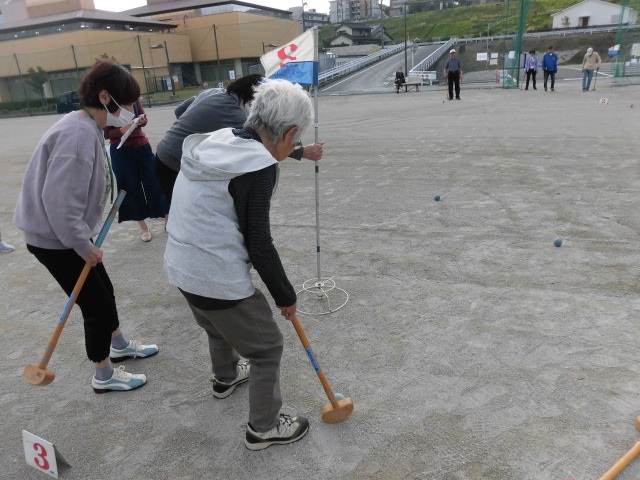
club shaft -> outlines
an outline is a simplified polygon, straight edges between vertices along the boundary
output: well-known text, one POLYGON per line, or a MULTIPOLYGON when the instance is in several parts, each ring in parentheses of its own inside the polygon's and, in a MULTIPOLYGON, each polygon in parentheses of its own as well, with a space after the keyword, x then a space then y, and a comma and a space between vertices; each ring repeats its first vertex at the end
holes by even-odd
POLYGON ((337 401, 334 393, 325 375, 319 365, 314 355, 309 341, 296 315, 292 320, 293 325, 301 341, 318 376, 328 398, 334 407, 337 406, 337 401))
MULTIPOLYGON (((43 370, 46 368, 57 345, 60 336, 72 309, 76 302, 78 296, 92 267, 88 262, 83 268, 79 277, 66 304, 55 330, 50 340, 39 364, 39 368, 43 370)), ((103 225, 95 243, 97 247, 101 246, 120 206, 126 194, 125 190, 121 190, 118 195, 103 225)))

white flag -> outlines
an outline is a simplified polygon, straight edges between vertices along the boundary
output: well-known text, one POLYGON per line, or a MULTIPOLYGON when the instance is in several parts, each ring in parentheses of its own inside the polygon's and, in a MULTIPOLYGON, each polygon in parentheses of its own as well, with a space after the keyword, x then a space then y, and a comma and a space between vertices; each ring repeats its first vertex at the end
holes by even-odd
POLYGON ((279 78, 303 85, 318 85, 318 52, 317 27, 313 27, 286 44, 263 55, 260 60, 265 70, 266 77, 271 78, 279 78))

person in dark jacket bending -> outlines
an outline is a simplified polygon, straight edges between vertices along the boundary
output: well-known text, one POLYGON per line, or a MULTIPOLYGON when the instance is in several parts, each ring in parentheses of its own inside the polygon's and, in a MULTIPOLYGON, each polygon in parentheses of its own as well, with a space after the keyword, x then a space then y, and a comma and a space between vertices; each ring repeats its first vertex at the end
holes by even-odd
MULTIPOLYGON (((242 127, 247 117, 253 98, 253 89, 265 78, 259 74, 249 74, 230 83, 226 90, 218 88, 206 90, 180 104, 175 110, 176 121, 165 134, 156 149, 155 173, 166 197, 171 202, 173 187, 180 169, 183 141, 189 135, 197 133, 208 133, 224 128, 238 128, 242 127)), ((303 146, 299 145, 290 155, 298 160, 304 158, 315 161, 322 159, 324 142, 303 146)))

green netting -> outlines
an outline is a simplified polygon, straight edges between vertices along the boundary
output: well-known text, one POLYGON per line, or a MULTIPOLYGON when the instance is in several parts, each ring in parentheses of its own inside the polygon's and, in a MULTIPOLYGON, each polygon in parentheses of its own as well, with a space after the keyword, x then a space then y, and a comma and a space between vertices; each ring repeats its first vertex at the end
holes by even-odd
POLYGON ((523 37, 526 29, 527 18, 529 11, 530 0, 520 0, 519 5, 519 14, 517 18, 517 23, 514 36, 512 42, 505 42, 504 68, 501 74, 500 82, 503 88, 518 88, 520 83, 521 65, 520 56, 522 48, 523 37))
POLYGON ((640 84, 640 30, 636 25, 638 14, 640 11, 640 0, 623 0, 620 7, 620 13, 614 42, 608 51, 603 52, 602 59, 603 64, 601 71, 612 76, 612 85, 617 86, 632 84, 640 84))

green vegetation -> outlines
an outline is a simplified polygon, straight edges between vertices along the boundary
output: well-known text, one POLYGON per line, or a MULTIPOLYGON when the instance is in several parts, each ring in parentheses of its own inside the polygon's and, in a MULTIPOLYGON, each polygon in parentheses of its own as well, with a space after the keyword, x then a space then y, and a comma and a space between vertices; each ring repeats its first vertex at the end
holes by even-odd
MULTIPOLYGON (((483 5, 464 6, 407 14, 407 26, 408 38, 412 40, 418 38, 424 41, 442 41, 453 37, 464 38, 481 36, 494 35, 514 34, 517 27, 521 4, 518 0, 504 1, 506 2, 483 5)), ((552 29, 552 14, 579 2, 579 0, 531 0, 527 22, 527 32, 552 29)), ((384 18, 384 26, 388 34, 398 42, 404 39, 404 16, 384 18)), ((320 44, 326 47, 330 47, 330 42, 335 36, 336 25, 330 25, 321 30, 319 36, 320 44)), ((365 23, 372 25, 379 24, 379 20, 372 20, 365 23)))
MULTIPOLYGON (((175 96, 172 95, 172 91, 158 92, 150 94, 152 105, 162 103, 181 102, 194 96, 199 94, 203 89, 203 87, 189 87, 175 90, 175 96)), ((148 98, 146 94, 143 94, 140 99, 144 106, 148 106, 148 98)), ((216 85, 211 85, 210 88, 216 85)))
POLYGON ((56 98, 49 98, 44 102, 48 105, 43 105, 43 101, 40 99, 31 99, 27 101, 26 100, 10 101, 0 102, 0 115, 8 115, 23 112, 39 113, 44 112, 55 111, 56 105, 56 98))

